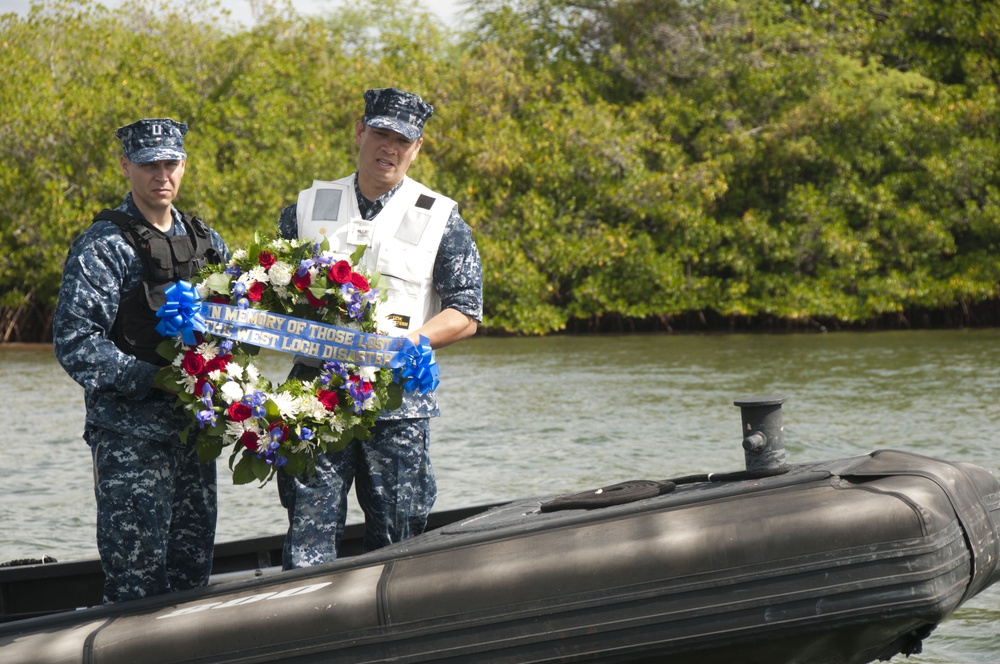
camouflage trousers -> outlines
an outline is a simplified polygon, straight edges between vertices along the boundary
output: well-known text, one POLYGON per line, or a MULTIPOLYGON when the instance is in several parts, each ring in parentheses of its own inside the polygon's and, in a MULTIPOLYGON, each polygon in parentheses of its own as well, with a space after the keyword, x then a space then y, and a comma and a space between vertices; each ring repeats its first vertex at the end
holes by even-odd
POLYGON ((193 446, 183 446, 132 437, 103 429, 89 429, 87 437, 93 456, 97 505, 97 543, 105 576, 104 604, 112 603, 207 585, 211 571, 217 512, 216 465, 199 461, 193 446))
POLYGON ((288 569, 315 565, 335 560, 348 513, 348 497, 353 483, 358 501, 365 515, 364 551, 371 551, 422 533, 426 526, 428 515, 436 499, 437 489, 429 454, 429 419, 380 420, 369 440, 352 442, 343 451, 322 455, 317 461, 316 474, 311 477, 279 475, 279 496, 289 515, 289 527, 283 553, 283 567, 288 569))

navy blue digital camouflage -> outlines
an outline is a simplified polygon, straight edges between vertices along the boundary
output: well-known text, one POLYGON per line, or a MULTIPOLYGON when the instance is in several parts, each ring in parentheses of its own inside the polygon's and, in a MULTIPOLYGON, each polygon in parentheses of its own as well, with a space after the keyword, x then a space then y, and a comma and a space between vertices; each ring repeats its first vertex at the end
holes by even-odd
POLYGON ((183 138, 188 128, 187 124, 177 122, 168 118, 152 118, 139 120, 116 130, 115 135, 121 140, 125 156, 133 163, 146 163, 158 161, 185 160, 186 156, 183 145, 183 138))
POLYGON ((102 429, 91 429, 89 437, 95 470, 95 493, 99 507, 97 515, 97 536, 105 577, 103 603, 111 603, 204 586, 210 578, 217 513, 216 464, 199 462, 193 445, 178 447, 102 429))
POLYGON ((387 420, 378 423, 370 440, 353 442, 340 452, 323 455, 317 460, 316 474, 311 477, 279 475, 279 494, 283 505, 289 512, 290 525, 284 546, 283 563, 285 569, 321 564, 335 560, 346 522, 349 495, 353 484, 360 504, 365 513, 364 551, 371 551, 422 533, 437 495, 437 489, 429 454, 429 419, 387 420))
POLYGON ((422 100, 418 95, 393 88, 369 89, 364 94, 366 105, 363 120, 367 126, 389 130, 400 134, 413 141, 421 137, 425 123, 432 115, 434 111, 433 107, 422 100))
MULTIPOLYGON (((151 387, 159 367, 122 352, 109 338, 123 293, 142 286, 143 262, 112 221, 95 221, 70 245, 52 327, 55 356, 70 376, 83 387, 86 409, 84 437, 93 449, 98 507, 98 545, 106 575, 105 600, 118 601, 203 584, 205 560, 210 566, 215 526, 215 465, 197 463, 192 446, 181 439, 180 432, 189 424, 185 415, 174 408, 176 396, 151 387), (180 536, 192 549, 178 549, 180 536), (146 562, 138 563, 138 552, 144 552, 146 562)), ((128 193, 117 209, 135 218, 143 217, 128 193)), ((212 245, 226 261, 230 253, 217 233, 211 231, 212 245)), ((186 234, 179 212, 173 209, 173 233, 186 234)))

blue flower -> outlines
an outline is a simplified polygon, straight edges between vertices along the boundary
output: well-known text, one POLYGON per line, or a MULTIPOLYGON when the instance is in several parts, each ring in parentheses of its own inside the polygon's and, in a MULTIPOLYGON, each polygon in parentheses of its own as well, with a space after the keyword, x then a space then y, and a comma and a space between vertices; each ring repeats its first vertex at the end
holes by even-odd
POLYGON ((265 417, 266 413, 265 403, 267 398, 266 394, 259 390, 257 390, 249 394, 244 395, 241 401, 251 408, 254 417, 261 418, 265 417))
POLYGON ((206 410, 201 410, 196 413, 196 416, 199 428, 204 428, 208 426, 214 426, 217 421, 216 412, 210 408, 206 410))

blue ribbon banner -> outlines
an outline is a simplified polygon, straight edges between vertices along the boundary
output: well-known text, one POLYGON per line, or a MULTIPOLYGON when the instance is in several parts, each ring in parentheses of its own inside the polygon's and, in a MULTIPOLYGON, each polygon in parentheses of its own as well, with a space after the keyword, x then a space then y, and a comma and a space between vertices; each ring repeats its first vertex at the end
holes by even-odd
POLYGON ((194 332, 205 332, 244 343, 321 360, 351 363, 361 366, 390 367, 405 390, 426 392, 435 389, 439 382, 439 370, 427 337, 421 336, 419 347, 406 338, 375 334, 287 316, 266 311, 241 308, 227 304, 202 302, 198 291, 187 281, 179 281, 166 288, 167 302, 156 313, 161 319, 156 328, 164 336, 171 337, 181 334, 185 344, 193 345, 197 343, 194 332))
POLYGON ((203 303, 202 314, 207 333, 260 347, 322 360, 352 363, 361 366, 390 367, 396 355, 407 345, 414 347, 407 339, 363 332, 260 310, 244 309, 227 304, 203 303))

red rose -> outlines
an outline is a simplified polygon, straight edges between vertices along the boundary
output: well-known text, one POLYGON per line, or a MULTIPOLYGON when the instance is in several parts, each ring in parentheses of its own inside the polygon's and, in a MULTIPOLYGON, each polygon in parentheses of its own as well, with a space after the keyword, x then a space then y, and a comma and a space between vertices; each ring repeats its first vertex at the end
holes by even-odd
POLYGON ((188 375, 197 376, 204 372, 206 364, 204 357, 192 349, 185 353, 181 366, 188 375))
POLYGON ((250 301, 259 302, 261 299, 262 295, 266 288, 266 283, 255 281, 249 288, 246 296, 250 301))
POLYGON ((330 280, 338 284, 342 285, 351 281, 352 271, 350 264, 347 261, 341 260, 333 264, 329 269, 328 276, 330 280))
POLYGON ((241 444, 247 449, 254 452, 258 450, 258 442, 259 438, 258 434, 252 431, 246 431, 241 436, 239 442, 241 444))
POLYGON ((364 293, 370 291, 370 285, 368 279, 361 274, 353 272, 350 279, 353 286, 358 290, 364 293))
POLYGON ((291 281, 300 291, 305 291, 311 283, 311 278, 310 274, 307 270, 303 275, 299 275, 297 270, 293 275, 291 281))
POLYGON ((228 304, 230 301, 229 297, 222 295, 215 295, 210 298, 210 302, 222 304, 228 304))
POLYGON ((226 411, 230 419, 235 422, 240 422, 244 421, 252 416, 252 410, 250 406, 242 402, 233 402, 226 411))
POLYGON ((214 371, 225 371, 227 365, 231 360, 232 356, 228 354, 218 355, 206 363, 205 372, 210 373, 214 371))
POLYGON ((317 390, 317 398, 328 411, 333 411, 338 404, 338 398, 336 392, 325 390, 317 390))
POLYGON ((261 251, 258 257, 258 260, 261 266, 266 270, 271 268, 276 262, 276 258, 271 252, 267 251, 261 251))

